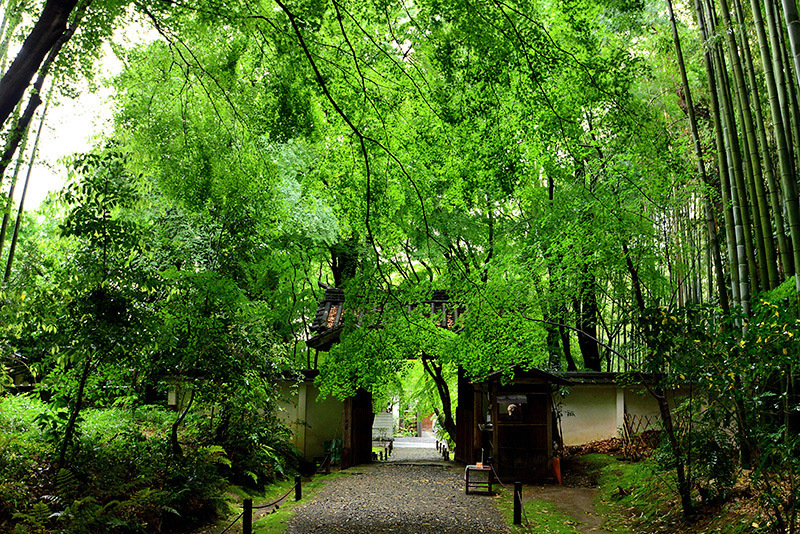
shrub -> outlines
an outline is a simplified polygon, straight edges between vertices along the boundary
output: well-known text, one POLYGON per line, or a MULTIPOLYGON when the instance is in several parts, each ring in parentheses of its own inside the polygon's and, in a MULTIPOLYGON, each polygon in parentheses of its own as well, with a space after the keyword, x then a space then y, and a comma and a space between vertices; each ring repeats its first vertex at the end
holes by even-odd
POLYGON ((223 448, 218 446, 203 446, 193 437, 186 441, 183 458, 173 459, 167 431, 175 416, 174 412, 152 407, 143 407, 135 410, 107 409, 87 409, 68 468, 56 472, 51 468, 53 445, 47 439, 46 431, 37 425, 36 418, 48 412, 48 405, 32 397, 10 397, 0 401, 0 463, 0 522, 16 523, 16 532, 51 532, 55 529, 70 534, 88 532, 129 533, 155 532, 167 527, 207 521, 227 508, 222 498, 226 482, 220 473, 231 465, 223 448))
MULTIPOLYGON (((718 415, 700 407, 696 402, 687 401, 673 411, 673 416, 677 429, 676 436, 684 456, 683 460, 687 468, 687 474, 692 488, 697 490, 705 504, 727 499, 735 483, 738 469, 736 445, 733 440, 733 434, 729 429, 720 428, 718 415)), ((673 469, 676 464, 675 452, 667 441, 666 436, 662 435, 661 440, 654 456, 657 463, 662 469, 673 469)))
POLYGON ((202 441, 209 445, 218 445, 224 448, 231 463, 225 470, 226 475, 233 483, 259 488, 287 475, 291 471, 298 468, 298 453, 289 443, 290 432, 274 415, 269 385, 258 376, 251 376, 248 387, 239 387, 223 393, 218 397, 225 399, 221 404, 218 415, 213 418, 208 418, 202 427, 202 441))

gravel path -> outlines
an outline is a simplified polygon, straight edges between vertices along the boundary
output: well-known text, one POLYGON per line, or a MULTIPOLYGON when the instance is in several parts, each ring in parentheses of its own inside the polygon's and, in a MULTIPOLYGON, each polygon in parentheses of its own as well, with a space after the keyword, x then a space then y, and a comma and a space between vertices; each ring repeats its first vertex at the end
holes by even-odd
POLYGON ((423 464, 436 463, 440 463, 443 465, 450 465, 443 461, 442 455, 436 448, 436 439, 433 437, 394 437, 393 452, 387 461, 395 463, 419 463, 423 464))
POLYGON ((461 469, 453 466, 411 465, 395 465, 384 463, 352 468, 349 474, 332 480, 315 497, 298 508, 289 525, 288 534, 320 533, 375 534, 434 534, 509 533, 509 531, 492 502, 492 497, 478 494, 465 495, 461 469))

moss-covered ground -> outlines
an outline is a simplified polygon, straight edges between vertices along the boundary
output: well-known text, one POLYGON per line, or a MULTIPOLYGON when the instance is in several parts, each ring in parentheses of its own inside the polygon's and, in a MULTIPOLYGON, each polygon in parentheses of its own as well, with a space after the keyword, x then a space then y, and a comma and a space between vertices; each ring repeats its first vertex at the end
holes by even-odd
MULTIPOLYGON (((522 526, 512 526, 512 532, 533 532, 545 534, 576 534, 602 532, 618 534, 737 534, 767 532, 764 521, 757 515, 754 497, 745 491, 735 491, 726 502, 703 507, 697 502, 697 513, 690 519, 685 519, 681 511, 672 474, 659 469, 652 461, 632 462, 622 461, 608 455, 591 454, 570 459, 566 464, 567 468, 577 470, 584 485, 597 487, 589 511, 566 501, 585 499, 586 488, 525 487, 525 515, 522 526), (587 514, 595 515, 602 520, 602 525, 598 526, 587 520, 587 514)), ((513 511, 513 498, 511 489, 500 489, 496 500, 497 505, 511 526, 513 511)))

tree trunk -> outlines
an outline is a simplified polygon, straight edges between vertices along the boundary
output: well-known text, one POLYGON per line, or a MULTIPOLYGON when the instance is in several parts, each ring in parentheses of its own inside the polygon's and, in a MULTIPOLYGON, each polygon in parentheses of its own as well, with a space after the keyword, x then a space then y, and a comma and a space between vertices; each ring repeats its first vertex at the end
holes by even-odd
POLYGON ((16 105, 22 98, 32 79, 39 69, 45 58, 66 32, 69 17, 79 0, 47 0, 40 16, 22 46, 20 51, 0 81, 0 125, 4 125, 16 105))
POLYGON ((16 152, 23 135, 31 121, 36 110, 42 101, 40 96, 44 83, 57 56, 63 46, 73 35, 86 12, 88 4, 83 4, 81 8, 77 11, 73 22, 68 29, 60 32, 59 37, 53 44, 47 56, 42 65, 30 95, 28 103, 24 112, 15 125, 11 128, 2 157, 0 157, 0 179, 1 181, 6 169, 16 152))
POLYGON ((678 491, 680 498, 684 517, 691 517, 694 511, 691 496, 691 482, 687 476, 686 471, 686 461, 684 451, 677 439, 676 431, 673 424, 671 411, 666 394, 662 387, 655 387, 654 396, 657 402, 662 420, 662 425, 667 437, 675 459, 676 476, 678 485, 678 491))
POLYGON ((567 371, 577 371, 577 367, 571 352, 570 332, 562 325, 566 318, 564 313, 560 322, 559 330, 562 346, 567 365, 567 371))
POLYGON ((93 365, 93 361, 90 356, 86 356, 77 391, 69 418, 65 430, 60 448, 56 467, 60 468, 64 467, 67 453, 71 444, 80 411, 82 407, 82 403, 85 386, 93 365))
POLYGON ((601 371, 601 360, 598 346, 596 341, 597 335, 597 318, 599 313, 596 294, 595 277, 584 270, 584 277, 579 298, 574 300, 573 304, 576 315, 576 326, 578 342, 584 362, 584 369, 595 371, 601 371))
POLYGON ((424 369, 435 383, 442 405, 442 412, 443 418, 442 425, 452 441, 456 442, 457 438, 456 427, 452 412, 452 404, 451 397, 448 385, 443 374, 443 367, 439 362, 429 355, 423 354, 421 359, 424 369))
POLYGON ((357 269, 359 257, 359 238, 356 236, 352 236, 330 246, 331 260, 330 265, 334 280, 334 287, 341 288, 348 281, 355 277, 357 269))
MULTIPOLYGON (((691 483, 686 476, 686 468, 684 454, 676 436, 672 420, 670 407, 663 387, 659 386, 652 387, 647 383, 648 377, 641 377, 641 383, 655 399, 658 405, 664 431, 667 435, 675 460, 676 473, 678 481, 678 490, 685 518, 691 516, 693 512, 691 497, 691 483)), ((644 318, 646 307, 638 274, 631 260, 627 245, 623 243, 623 249, 626 259, 626 264, 632 279, 632 287, 640 316, 644 318)), ((651 331, 645 326, 642 333, 644 338, 646 348, 650 351, 653 344, 651 331)), ((671 0, 667 0, 668 8, 671 12, 671 0)))
MULTIPOLYGON (((24 204, 33 166, 35 162, 39 141, 45 120, 50 98, 52 94, 51 90, 42 113, 29 160, 28 167, 22 193, 19 204, 17 216, 14 227, 5 271, 3 281, 4 284, 8 283, 11 274, 20 227, 24 208, 24 204)), ((7 221, 6 214, 4 214, 2 229, 0 227, 0 251, 2 251, 3 239, 4 241, 7 221)))
POLYGON ((561 341, 558 327, 551 323, 556 323, 555 316, 552 312, 552 305, 551 307, 551 312, 547 318, 548 323, 545 323, 546 337, 546 342, 548 354, 548 367, 552 370, 560 370, 561 362, 561 357, 563 353, 561 349, 561 341))
POLYGON ((0 72, 5 71, 7 64, 9 46, 16 29, 22 21, 22 17, 25 6, 25 0, 23 0, 11 6, 11 1, 9 1, 9 5, 5 6, 3 22, 0 26, 0 35, 2 35, 2 42, 0 42, 0 72))
POLYGON ((182 456, 182 449, 180 446, 178 439, 178 430, 182 422, 188 413, 195 397, 195 389, 192 388, 189 401, 181 414, 171 427, 170 440, 173 458, 177 459, 182 456))
POLYGON ((1 6, 3 10, 2 20, 0 23, 0 37, 2 37, 2 41, 0 41, 0 70, 4 70, 11 36, 13 35, 13 28, 15 28, 11 19, 13 16, 12 9, 8 6, 1 6), (11 24, 12 27, 7 31, 5 29, 11 24))
POLYGON ((0 225, 0 258, 2 258, 2 253, 4 249, 6 240, 11 211, 13 206, 13 202, 16 186, 21 168, 24 161, 25 151, 27 146, 28 130, 26 129, 21 141, 15 167, 10 181, 6 204, 3 213, 2 222, 0 225))

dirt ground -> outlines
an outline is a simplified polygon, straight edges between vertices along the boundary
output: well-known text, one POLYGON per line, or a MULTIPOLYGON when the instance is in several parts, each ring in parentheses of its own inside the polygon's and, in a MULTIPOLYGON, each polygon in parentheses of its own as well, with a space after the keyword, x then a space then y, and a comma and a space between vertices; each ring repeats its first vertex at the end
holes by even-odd
POLYGON ((549 485, 547 486, 536 486, 525 488, 523 492, 523 502, 534 499, 550 502, 555 505, 558 511, 573 518, 577 524, 576 527, 585 534, 610 534, 602 526, 604 518, 596 513, 594 499, 599 491, 595 488, 549 485))
POLYGON ((530 486, 523 490, 523 500, 542 500, 553 504, 559 512, 574 519, 576 528, 585 534, 610 534, 603 527, 604 517, 597 513, 594 502, 599 490, 597 489, 599 472, 593 468, 588 468, 585 463, 575 458, 563 458, 562 463, 563 485, 530 486))

